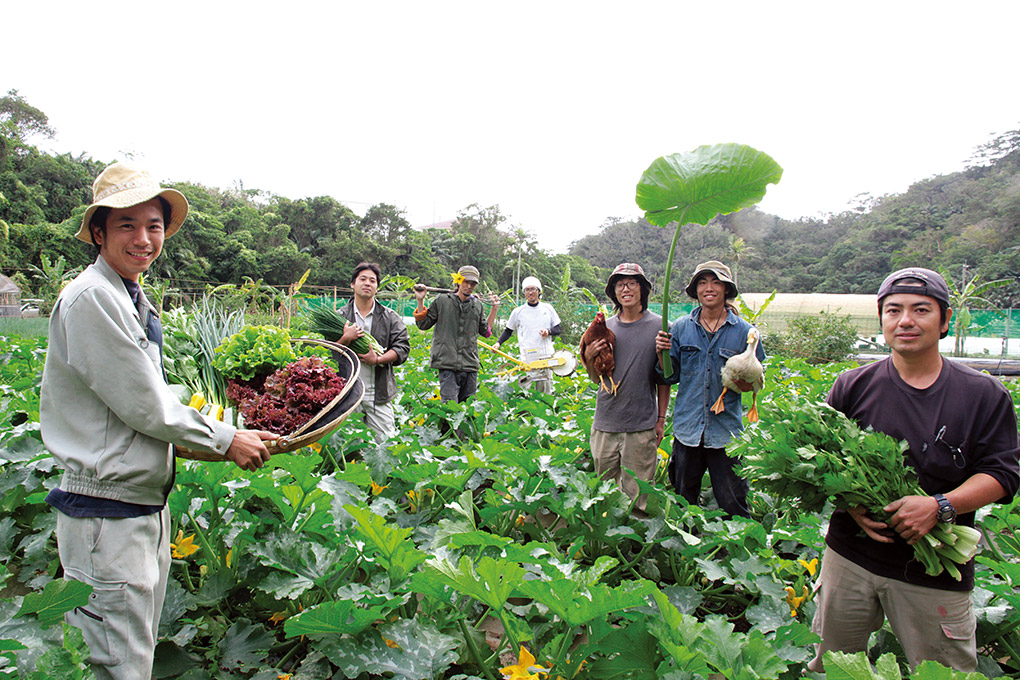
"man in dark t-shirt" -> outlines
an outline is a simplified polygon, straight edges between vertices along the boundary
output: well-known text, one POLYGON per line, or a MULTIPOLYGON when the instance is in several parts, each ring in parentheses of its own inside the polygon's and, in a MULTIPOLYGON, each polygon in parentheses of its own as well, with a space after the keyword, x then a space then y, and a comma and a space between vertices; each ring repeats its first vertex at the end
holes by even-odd
MULTIPOLYGON (((632 499, 635 514, 642 515, 646 507, 646 497, 640 494, 635 478, 650 481, 655 474, 658 447, 663 437, 669 398, 669 387, 655 371, 657 360, 654 345, 656 334, 661 327, 661 318, 647 309, 651 285, 640 265, 633 263, 622 263, 616 267, 608 279, 606 294, 612 300, 616 314, 605 323, 615 334, 615 343, 612 347, 615 364, 611 381, 619 387, 615 391, 598 390, 590 442, 595 471, 604 478, 616 480, 624 492, 632 499)), ((610 343, 605 339, 598 339, 587 345, 582 360, 592 381, 597 384, 600 378, 595 372, 595 358, 610 343)))
POLYGON ((958 581, 945 572, 932 578, 913 557, 913 546, 939 522, 973 525, 976 510, 995 501, 1010 501, 1019 484, 1017 422, 1009 394, 997 379, 943 359, 938 350, 938 340, 947 335, 951 316, 948 288, 942 276, 923 268, 908 268, 889 275, 878 290, 878 303, 884 338, 891 351, 891 357, 840 375, 828 396, 828 403, 860 424, 909 442, 908 461, 917 471, 921 488, 930 495, 891 499, 884 511, 892 514, 886 523, 874 520, 862 507, 833 513, 827 536, 814 629, 823 639, 809 668, 821 672, 824 651, 866 651, 869 637, 887 618, 912 667, 929 659, 965 672, 976 669, 975 621, 970 596, 974 581, 973 560, 959 568, 963 578, 958 581))

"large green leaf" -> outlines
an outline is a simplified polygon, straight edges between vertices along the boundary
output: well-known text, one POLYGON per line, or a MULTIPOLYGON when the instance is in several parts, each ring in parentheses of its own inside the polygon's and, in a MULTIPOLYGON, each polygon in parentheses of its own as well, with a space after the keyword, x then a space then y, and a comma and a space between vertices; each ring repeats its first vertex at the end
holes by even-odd
POLYGON ((659 226, 668 226, 671 222, 705 224, 718 214, 727 214, 755 204, 763 198, 768 184, 779 183, 784 170, 769 156, 746 145, 734 144, 722 144, 700 147, 686 154, 674 154, 656 159, 643 174, 637 186, 636 202, 645 212, 647 222, 659 226))
POLYGON ((309 609, 286 621, 284 626, 287 637, 294 637, 300 635, 311 635, 315 636, 349 634, 356 634, 385 617, 390 610, 382 607, 359 607, 356 602, 348 600, 326 602, 309 609))
POLYGON ((484 557, 478 560, 476 568, 472 566, 472 559, 463 556, 457 566, 443 558, 430 559, 426 562, 424 571, 414 574, 411 586, 412 590, 428 594, 436 594, 435 583, 444 584, 457 591, 476 599, 495 611, 499 611, 515 588, 522 584, 525 571, 518 563, 484 557))
POLYGON ((231 669, 250 670, 263 664, 266 654, 273 641, 273 636, 262 627, 251 623, 249 620, 243 618, 234 622, 226 632, 219 644, 222 656, 219 662, 221 666, 231 669))
POLYGON ((874 672, 865 652, 859 652, 852 654, 833 651, 827 651, 824 656, 824 663, 827 680, 901 680, 902 676, 893 654, 883 654, 878 660, 874 672))
POLYGON ((391 580, 397 582, 407 577, 416 566, 427 559, 426 554, 418 550, 410 539, 412 528, 391 528, 386 520, 366 509, 351 504, 343 507, 356 521, 354 528, 356 534, 366 542, 366 547, 375 555, 374 559, 386 570, 391 580))
POLYGON ((26 594, 21 607, 16 616, 22 616, 29 613, 35 613, 42 627, 46 628, 55 623, 62 621, 65 613, 77 607, 87 605, 93 587, 78 581, 54 580, 46 584, 42 592, 26 594))
POLYGON ((367 631, 357 637, 347 636, 330 641, 320 649, 333 663, 340 667, 339 677, 355 678, 367 673, 373 677, 390 677, 417 680, 448 677, 447 670, 457 659, 458 639, 444 634, 427 623, 422 623, 417 619, 403 619, 392 624, 378 626, 378 631, 367 631))

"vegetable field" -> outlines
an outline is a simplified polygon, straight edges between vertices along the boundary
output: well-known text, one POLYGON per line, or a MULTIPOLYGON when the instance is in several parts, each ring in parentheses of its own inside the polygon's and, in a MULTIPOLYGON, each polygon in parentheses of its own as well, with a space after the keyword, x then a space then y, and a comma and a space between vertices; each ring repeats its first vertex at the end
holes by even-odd
MULTIPOLYGON (((377 447, 357 415, 332 437, 293 453, 277 455, 261 470, 249 474, 230 464, 179 460, 175 491, 171 496, 173 562, 155 668, 156 678, 292 680, 339 678, 671 678, 797 678, 812 655, 813 593, 828 512, 807 512, 752 488, 753 520, 725 519, 712 507, 689 507, 665 486, 665 451, 654 483, 642 485, 649 498, 647 520, 631 516, 629 498, 593 474, 588 444, 596 388, 584 377, 557 378, 555 395, 540 395, 491 378, 501 367, 484 355, 478 395, 464 405, 439 403, 434 373, 427 368, 427 336, 412 330, 412 358, 398 370, 397 436, 388 447, 377 447)), ((81 634, 63 624, 63 612, 85 602, 89 587, 62 581, 53 534, 56 517, 43 499, 60 478, 39 434, 39 389, 46 339, 0 336, 0 678, 90 678, 81 634)), ((982 675, 1020 677, 1020 503, 982 512, 978 523, 991 540, 978 554, 976 605, 982 675)), ((842 367, 772 360, 759 402, 763 432, 805 403, 821 399, 842 367)), ((872 669, 862 655, 834 655, 828 663, 828 678, 893 678, 910 675, 893 637, 882 631, 873 638, 872 669)), ((911 678, 972 677, 925 663, 911 678)))

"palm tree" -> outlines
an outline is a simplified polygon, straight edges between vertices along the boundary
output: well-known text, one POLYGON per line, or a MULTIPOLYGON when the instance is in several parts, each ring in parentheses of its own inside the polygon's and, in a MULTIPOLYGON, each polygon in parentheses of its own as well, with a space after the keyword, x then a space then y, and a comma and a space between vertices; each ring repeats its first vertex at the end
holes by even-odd
POLYGON ((732 271, 734 284, 739 288, 737 277, 739 264, 742 259, 746 259, 755 254, 755 249, 751 246, 747 245, 743 238, 734 234, 730 234, 729 239, 729 253, 732 260, 732 271))

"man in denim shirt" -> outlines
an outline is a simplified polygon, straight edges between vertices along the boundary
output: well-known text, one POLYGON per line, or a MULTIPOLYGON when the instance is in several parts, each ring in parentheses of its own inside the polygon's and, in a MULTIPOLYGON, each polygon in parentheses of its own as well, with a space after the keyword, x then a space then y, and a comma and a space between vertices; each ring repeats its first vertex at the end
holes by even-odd
MULTIPOLYGON (((678 385, 674 407, 672 456, 669 465, 669 477, 676 491, 692 504, 697 503, 705 470, 709 471, 714 494, 719 507, 731 515, 750 516, 746 502, 747 482, 733 473, 737 460, 727 456, 724 449, 731 438, 743 429, 741 394, 730 389, 725 395, 723 412, 715 414, 710 409, 722 391, 721 369, 729 358, 746 350, 750 324, 739 318, 730 301, 736 298, 738 292, 728 267, 716 260, 698 264, 686 289, 688 295, 700 303, 692 312, 673 323, 670 334, 659 331, 656 340, 656 350, 670 352, 674 373, 665 377, 666 383, 678 385)), ((757 349, 758 360, 766 359, 760 344, 757 349)), ((751 385, 744 382, 740 390, 751 391, 751 385)), ((661 361, 656 370, 662 371, 661 361)))

